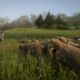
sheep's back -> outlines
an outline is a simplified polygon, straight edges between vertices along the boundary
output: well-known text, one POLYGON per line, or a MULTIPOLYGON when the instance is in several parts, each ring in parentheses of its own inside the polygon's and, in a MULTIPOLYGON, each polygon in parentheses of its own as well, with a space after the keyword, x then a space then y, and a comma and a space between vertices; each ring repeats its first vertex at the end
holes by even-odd
POLYGON ((74 67, 80 68, 80 49, 77 48, 70 45, 64 44, 64 46, 60 46, 59 49, 59 56, 64 59, 66 59, 68 64, 74 67))

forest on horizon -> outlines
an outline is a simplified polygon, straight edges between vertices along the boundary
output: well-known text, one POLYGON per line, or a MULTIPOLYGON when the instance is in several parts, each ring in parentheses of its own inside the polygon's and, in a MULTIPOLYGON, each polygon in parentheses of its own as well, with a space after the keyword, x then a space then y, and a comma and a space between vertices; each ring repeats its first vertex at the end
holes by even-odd
POLYGON ((26 15, 21 16, 18 18, 14 20, 11 21, 13 22, 11 22, 9 17, 1 18, 0 19, 0 30, 5 30, 15 28, 33 28, 34 26, 38 26, 38 28, 42 28, 40 27, 44 28, 44 26, 47 28, 51 28, 52 24, 54 28, 54 26, 58 27, 59 30, 61 28, 62 30, 65 26, 70 27, 74 26, 77 30, 80 25, 80 12, 76 12, 71 15, 72 16, 67 16, 66 14, 62 13, 57 13, 57 15, 54 15, 54 12, 53 14, 49 12, 43 12, 43 13, 37 16, 36 14, 30 14, 30 17, 26 15), (36 21, 36 20, 38 20, 37 24, 36 21))

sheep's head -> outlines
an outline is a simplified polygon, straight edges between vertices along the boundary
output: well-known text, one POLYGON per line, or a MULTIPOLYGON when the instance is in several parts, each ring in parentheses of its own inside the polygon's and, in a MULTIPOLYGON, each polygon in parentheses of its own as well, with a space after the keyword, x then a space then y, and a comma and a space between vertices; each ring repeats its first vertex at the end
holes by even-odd
POLYGON ((61 37, 56 36, 55 39, 59 39, 61 37))
POLYGON ((35 41, 35 38, 33 38, 32 41, 35 41))
POLYGON ((67 40, 65 37, 60 37, 59 39, 60 41, 65 43, 67 40))
POLYGON ((45 48, 43 47, 45 46, 41 45, 41 49, 45 48))
POLYGON ((24 39, 27 40, 26 36, 24 39))
POLYGON ((80 39, 78 39, 79 45, 80 43, 80 39))
POLYGON ((55 43, 55 39, 54 39, 50 40, 50 41, 48 45, 48 48, 54 48, 55 46, 54 47, 55 43))
POLYGON ((68 41, 64 43, 70 45, 72 45, 68 42, 68 41))
POLYGON ((19 50, 22 50, 24 46, 23 44, 19 44, 19 50))
POLYGON ((74 36, 74 39, 79 39, 79 37, 78 36, 74 36))

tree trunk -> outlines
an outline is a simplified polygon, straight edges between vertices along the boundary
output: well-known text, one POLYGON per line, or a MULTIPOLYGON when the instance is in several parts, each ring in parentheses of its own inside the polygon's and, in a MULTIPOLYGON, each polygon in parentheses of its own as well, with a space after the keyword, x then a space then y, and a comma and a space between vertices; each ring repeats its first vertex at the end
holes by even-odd
POLYGON ((56 26, 59 27, 59 24, 56 26))
POLYGON ((76 26, 76 29, 78 29, 78 26, 76 26))
POLYGON ((41 28, 41 26, 38 27, 41 28))
POLYGON ((51 26, 47 27, 50 28, 51 28, 51 26))

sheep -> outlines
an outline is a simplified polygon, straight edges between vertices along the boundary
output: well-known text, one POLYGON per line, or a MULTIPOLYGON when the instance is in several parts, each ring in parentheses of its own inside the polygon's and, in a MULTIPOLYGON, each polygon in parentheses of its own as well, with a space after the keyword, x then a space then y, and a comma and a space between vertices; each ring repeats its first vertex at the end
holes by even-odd
POLYGON ((24 55, 26 55, 29 51, 30 53, 31 54, 37 54, 37 52, 40 56, 42 51, 42 50, 44 47, 44 46, 37 42, 31 42, 33 43, 23 44, 19 44, 19 49, 22 50, 24 55))
POLYGON ((68 44, 78 48, 80 48, 80 44, 77 44, 71 41, 67 41, 66 44, 68 44))
POLYGON ((60 37, 56 36, 55 39, 60 39, 60 37))
POLYGON ((55 39, 58 39, 64 43, 68 40, 64 37, 63 36, 61 37, 56 36, 55 39))
POLYGON ((80 69, 80 49, 77 48, 73 46, 66 44, 63 43, 57 39, 53 39, 53 41, 50 41, 49 45, 47 46, 50 48, 54 48, 58 50, 58 57, 56 59, 61 67, 61 62, 66 63, 69 70, 76 78, 77 76, 77 74, 73 72, 70 68, 79 69, 80 69))
POLYGON ((50 41, 50 39, 46 39, 46 41, 50 41))
POLYGON ((79 39, 75 42, 78 44, 80 44, 80 39, 79 39))
POLYGON ((75 36, 70 39, 79 39, 79 37, 77 36, 75 36))
POLYGON ((39 43, 44 46, 43 52, 48 52, 48 45, 49 41, 44 41, 46 42, 42 41, 39 43))
POLYGON ((71 41, 75 43, 77 43, 77 41, 78 40, 74 39, 67 38, 67 41, 71 41))
POLYGON ((22 41, 23 45, 25 43, 29 43, 33 42, 29 39, 26 38, 22 39, 22 41))
POLYGON ((46 38, 41 41, 45 42, 46 40, 46 38))
POLYGON ((51 38, 50 41, 54 39, 56 38, 51 38))
POLYGON ((54 55, 57 57, 58 51, 54 48, 48 48, 48 52, 51 58, 52 57, 53 59, 54 55), (55 54, 52 53, 53 51, 54 53, 55 54))
POLYGON ((35 40, 34 37, 32 41, 35 42, 40 42, 37 40, 35 40))
MULTIPOLYGON (((49 41, 44 41, 46 42, 43 41, 39 43, 44 46, 43 51, 43 52, 47 52, 50 56, 50 57, 54 57, 53 56, 52 52, 55 51, 56 53, 57 55, 57 53, 56 49, 52 48, 48 48, 49 41)), ((50 42, 52 40, 51 38, 50 42)))
POLYGON ((51 40, 46 38, 42 40, 45 42, 45 41, 49 41, 51 40))
POLYGON ((31 43, 33 41, 29 39, 25 41, 27 42, 25 43, 31 43))
POLYGON ((58 39, 64 43, 67 42, 67 39, 64 37, 61 37, 58 39))
POLYGON ((22 43, 26 43, 27 38, 25 37, 26 38, 22 39, 22 43))
POLYGON ((41 39, 37 40, 40 42, 41 42, 41 39))

